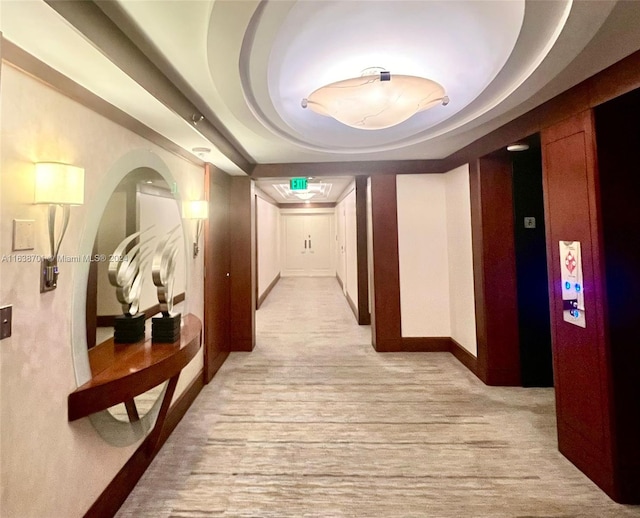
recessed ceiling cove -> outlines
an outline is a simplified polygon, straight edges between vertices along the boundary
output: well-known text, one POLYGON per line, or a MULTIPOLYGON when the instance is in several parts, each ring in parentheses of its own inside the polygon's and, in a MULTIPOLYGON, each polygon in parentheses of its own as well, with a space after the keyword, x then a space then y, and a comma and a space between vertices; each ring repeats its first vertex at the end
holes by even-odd
POLYGON ((390 150, 422 142, 456 129, 494 108, 518 88, 534 71, 551 49, 567 18, 571 2, 554 2, 554 9, 539 9, 524 0, 498 1, 394 1, 361 0, 308 2, 264 1, 256 10, 247 28, 243 42, 239 67, 245 100, 256 118, 271 132, 306 149, 344 154, 390 150), (363 70, 379 66, 395 74, 415 75, 434 80, 444 87, 450 102, 416 114, 404 122, 393 127, 372 131, 348 127, 333 119, 302 108, 300 101, 321 86, 360 75, 363 70))

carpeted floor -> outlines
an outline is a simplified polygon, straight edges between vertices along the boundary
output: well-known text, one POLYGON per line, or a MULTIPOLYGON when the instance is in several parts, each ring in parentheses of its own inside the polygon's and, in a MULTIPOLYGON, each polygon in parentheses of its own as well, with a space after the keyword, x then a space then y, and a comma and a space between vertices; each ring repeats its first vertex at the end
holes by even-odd
POLYGON ((640 517, 640 509, 615 504, 557 451, 553 389, 488 388, 448 353, 375 353, 370 344, 370 327, 358 327, 335 278, 282 278, 257 314, 257 347, 252 353, 232 353, 212 382, 207 385, 118 513, 119 518, 209 517, 467 517, 569 517, 592 518, 640 517))

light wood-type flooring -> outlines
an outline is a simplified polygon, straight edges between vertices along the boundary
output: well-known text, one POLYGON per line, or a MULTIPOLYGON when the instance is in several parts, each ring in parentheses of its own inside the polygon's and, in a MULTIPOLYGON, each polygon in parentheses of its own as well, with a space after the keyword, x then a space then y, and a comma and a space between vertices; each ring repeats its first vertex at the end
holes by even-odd
POLYGON ((121 509, 117 517, 154 518, 239 517, 385 517, 519 517, 595 518, 640 517, 640 508, 617 505, 557 451, 553 389, 488 388, 449 353, 376 353, 370 345, 370 327, 358 327, 335 278, 282 278, 257 313, 257 345, 253 353, 232 353, 210 384, 205 387, 121 509))

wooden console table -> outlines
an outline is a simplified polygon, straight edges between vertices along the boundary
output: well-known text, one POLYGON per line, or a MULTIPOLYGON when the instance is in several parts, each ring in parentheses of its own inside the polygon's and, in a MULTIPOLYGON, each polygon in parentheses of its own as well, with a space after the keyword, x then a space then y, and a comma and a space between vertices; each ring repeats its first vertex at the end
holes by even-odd
POLYGON ((92 378, 69 395, 68 400, 68 420, 73 421, 120 403, 125 403, 131 417, 133 398, 168 380, 169 382, 156 423, 155 429, 161 428, 173 396, 180 372, 193 358, 200 348, 202 325, 199 319, 192 314, 184 315, 180 339, 174 343, 152 343, 150 337, 133 344, 115 344, 112 338, 88 351, 92 378))

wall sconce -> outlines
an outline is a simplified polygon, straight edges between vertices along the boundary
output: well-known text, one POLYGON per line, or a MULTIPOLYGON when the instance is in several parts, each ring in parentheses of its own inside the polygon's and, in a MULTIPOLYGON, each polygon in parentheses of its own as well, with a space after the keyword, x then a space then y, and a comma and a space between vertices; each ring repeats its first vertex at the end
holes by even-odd
POLYGON ((190 201, 184 201, 182 207, 182 215, 184 219, 192 219, 197 220, 195 238, 193 245, 193 257, 196 258, 199 252, 199 241, 203 226, 204 220, 208 219, 208 201, 204 200, 194 200, 190 201))
POLYGON ((71 205, 81 205, 84 201, 84 168, 60 163, 45 162, 35 163, 35 204, 49 204, 48 219, 48 224, 50 248, 50 257, 44 258, 41 264, 41 292, 51 291, 57 287, 58 269, 58 252, 68 225, 71 205), (56 224, 56 214, 58 206, 62 207, 63 216, 62 225, 58 239, 55 238, 56 224))

